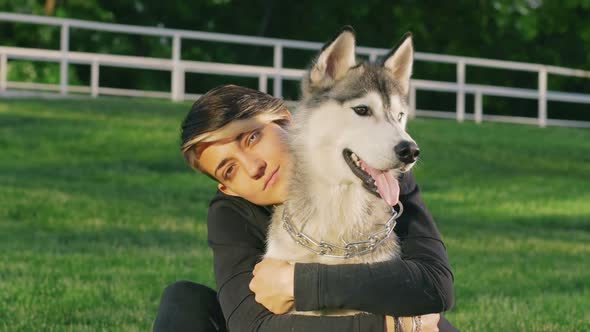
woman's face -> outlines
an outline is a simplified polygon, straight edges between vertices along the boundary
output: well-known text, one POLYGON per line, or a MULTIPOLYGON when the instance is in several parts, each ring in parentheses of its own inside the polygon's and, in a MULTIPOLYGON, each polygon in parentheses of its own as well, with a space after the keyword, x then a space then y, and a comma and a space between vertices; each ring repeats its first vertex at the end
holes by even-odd
POLYGON ((255 204, 262 205, 280 204, 285 201, 287 194, 287 176, 290 163, 289 152, 286 139, 287 131, 272 121, 271 123, 228 139, 211 144, 203 150, 199 159, 199 165, 206 172, 214 177, 219 183, 218 188, 228 195, 239 196, 255 204))

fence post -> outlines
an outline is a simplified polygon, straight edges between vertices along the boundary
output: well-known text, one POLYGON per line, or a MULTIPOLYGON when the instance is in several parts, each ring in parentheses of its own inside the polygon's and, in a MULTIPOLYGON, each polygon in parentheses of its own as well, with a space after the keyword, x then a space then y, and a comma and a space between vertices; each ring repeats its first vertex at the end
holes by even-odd
POLYGON ((266 75, 263 74, 259 76, 258 86, 259 91, 266 93, 267 93, 267 75, 266 75))
POLYGON ((543 68, 539 70, 538 83, 538 94, 539 92, 538 101, 538 123, 540 127, 545 127, 547 120, 547 70, 544 66, 543 68))
POLYGON ((91 69, 91 95, 94 99, 98 96, 99 92, 99 64, 97 59, 92 60, 91 69))
POLYGON ((8 69, 7 62, 7 54, 1 52, 0 57, 0 91, 5 91, 7 87, 7 73, 8 69))
POLYGON ((483 114, 483 110, 482 99, 483 97, 481 91, 477 91, 475 95, 475 99, 474 116, 475 122, 479 124, 480 123, 482 122, 483 114))
MULTIPOLYGON (((283 48, 281 43, 274 45, 274 57, 273 55, 274 62, 274 68, 278 71, 282 69, 283 61, 283 48)), ((274 77, 273 88, 273 95, 278 98, 282 98, 282 79, 280 74, 278 74, 274 77)))
POLYGON ((172 54, 171 92, 171 99, 174 101, 182 101, 184 98, 185 89, 184 80, 184 76, 185 74, 180 62, 181 58, 181 38, 179 34, 175 34, 173 37, 172 54))
POLYGON ((464 122, 465 106, 465 64, 464 60, 459 60, 457 63, 457 82, 458 86, 456 102, 456 117, 458 122, 464 122))
POLYGON ((408 115, 410 119, 412 119, 416 117, 416 88, 412 85, 410 86, 409 97, 409 113, 408 115))
POLYGON ((60 63, 60 94, 64 95, 68 93, 68 80, 69 82, 68 73, 68 63, 69 41, 69 23, 63 23, 61 27, 60 48, 62 57, 60 63))

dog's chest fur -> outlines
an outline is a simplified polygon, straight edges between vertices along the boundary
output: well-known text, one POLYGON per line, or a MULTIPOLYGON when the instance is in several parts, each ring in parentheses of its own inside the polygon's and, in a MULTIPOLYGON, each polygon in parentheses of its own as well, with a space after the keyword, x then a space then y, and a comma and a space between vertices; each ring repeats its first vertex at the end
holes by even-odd
POLYGON ((370 208, 357 206, 358 211, 366 211, 359 213, 351 206, 343 202, 339 208, 335 209, 327 206, 321 211, 313 211, 297 209, 295 204, 289 203, 276 207, 268 233, 267 252, 265 256, 289 261, 295 263, 317 263, 334 265, 339 264, 374 263, 389 260, 399 255, 399 247, 396 235, 393 233, 371 252, 363 255, 346 258, 337 258, 318 255, 294 241, 291 235, 285 230, 283 218, 285 211, 292 224, 300 231, 303 221, 307 220, 302 232, 319 242, 324 241, 336 245, 343 246, 348 242, 366 241, 370 235, 382 230, 385 224, 391 216, 391 210, 379 202, 370 208))
MULTIPOLYGON (((303 195, 296 195, 286 203, 276 208, 269 228, 266 257, 281 259, 294 263, 318 263, 331 265, 342 264, 373 263, 390 260, 398 257, 400 249, 397 237, 394 232, 371 252, 366 254, 345 259, 321 256, 296 243, 283 226, 283 214, 286 207, 289 218, 299 231, 302 223, 306 220, 303 232, 317 241, 321 240, 334 244, 344 246, 343 239, 349 242, 363 241, 367 240, 369 235, 383 229, 384 225, 391 216, 391 211, 383 201, 368 193, 360 186, 351 185, 336 191, 339 195, 330 190, 313 193, 307 192, 303 195), (304 197, 315 197, 313 203, 304 197)), ((291 312, 292 314, 341 316, 357 314, 359 311, 347 310, 330 310, 318 312, 291 312)))

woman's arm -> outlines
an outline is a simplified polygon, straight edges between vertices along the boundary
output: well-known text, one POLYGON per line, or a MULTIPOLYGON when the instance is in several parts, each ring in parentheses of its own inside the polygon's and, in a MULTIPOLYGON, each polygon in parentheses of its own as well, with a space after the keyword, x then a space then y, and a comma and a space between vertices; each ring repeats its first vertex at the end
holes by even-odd
POLYGON ((310 264, 296 264, 294 281, 295 309, 303 311, 330 308, 348 308, 380 314, 399 316, 409 316, 446 311, 452 307, 454 299, 453 294, 453 277, 444 245, 432 217, 426 208, 413 175, 406 173, 400 183, 401 191, 400 200, 404 206, 404 212, 398 221, 396 231, 402 243, 402 259, 373 264, 332 265, 310 264))
POLYGON ((324 317, 289 315, 274 315, 263 306, 255 301, 254 295, 249 289, 249 284, 252 278, 252 272, 255 265, 264 254, 264 231, 253 226, 247 219, 269 218, 268 214, 264 216, 257 211, 252 211, 248 205, 238 206, 233 202, 225 200, 219 200, 211 204, 208 219, 209 245, 213 250, 215 275, 218 288, 218 298, 229 329, 233 332, 246 331, 320 331, 324 332, 337 331, 372 331, 381 332, 385 330, 385 324, 384 316, 371 314, 340 317, 324 317))

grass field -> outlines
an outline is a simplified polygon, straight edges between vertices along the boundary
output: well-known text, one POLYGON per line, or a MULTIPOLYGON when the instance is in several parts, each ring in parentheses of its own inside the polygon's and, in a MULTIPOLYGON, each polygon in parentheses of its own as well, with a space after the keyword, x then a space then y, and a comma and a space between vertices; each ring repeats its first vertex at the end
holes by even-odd
MULTIPOLYGON (((164 287, 175 280, 190 279, 214 287, 211 254, 206 244, 206 208, 215 186, 208 178, 194 174, 185 166, 178 149, 179 123, 190 105, 148 100, 113 99, 83 100, 0 100, 0 331, 149 331, 164 287)), ((590 331, 590 130, 533 127, 525 125, 456 123, 452 121, 418 119, 410 124, 410 130, 420 145, 423 159, 415 170, 425 199, 444 236, 455 275, 456 306, 446 316, 464 331, 590 331)))

